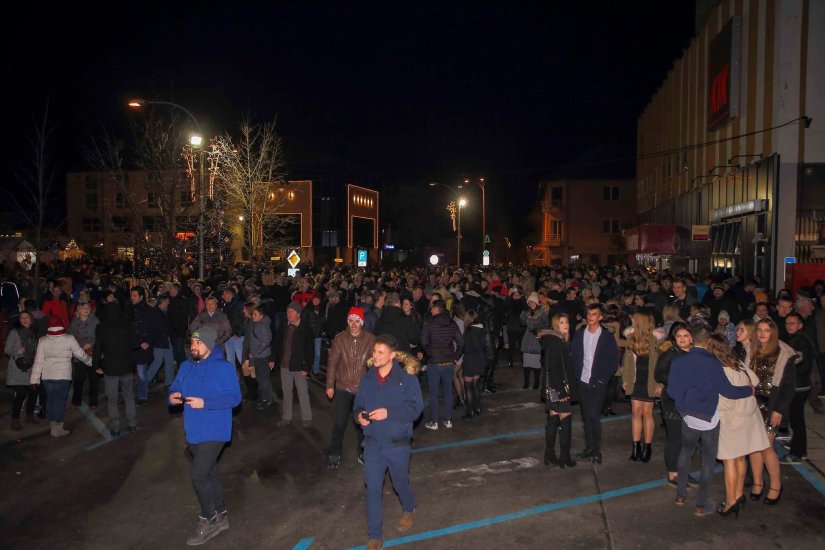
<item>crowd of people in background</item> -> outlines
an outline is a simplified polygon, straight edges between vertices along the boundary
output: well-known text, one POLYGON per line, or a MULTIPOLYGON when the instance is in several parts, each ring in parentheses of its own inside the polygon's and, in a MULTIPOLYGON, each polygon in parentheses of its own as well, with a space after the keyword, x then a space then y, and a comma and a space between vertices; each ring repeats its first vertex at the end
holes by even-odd
POLYGON ((102 377, 111 436, 121 435, 119 400, 125 407, 127 430, 138 430, 140 409, 152 400, 152 383, 172 385, 191 352, 191 334, 206 329, 211 353, 235 366, 247 402, 260 412, 274 409, 273 371, 283 393, 278 425, 293 422, 293 397, 296 393, 302 424, 313 425, 310 384, 322 384, 333 411, 327 467, 338 468, 347 455, 342 447, 345 431, 351 423, 358 434, 355 458, 364 465, 364 432, 370 421, 352 417, 362 379, 372 361, 377 338, 402 358, 422 365, 416 376, 430 403, 422 424, 429 430, 453 428, 454 410, 463 409, 462 422, 483 422, 483 395, 497 392, 497 368, 522 369, 523 390, 534 391, 545 404, 545 466, 575 467, 571 446, 573 405, 580 405, 586 444, 577 459, 602 463, 602 416, 614 415, 613 401, 628 398, 631 406, 630 461, 646 463, 652 459, 657 407, 666 433, 664 457, 667 480, 677 491, 676 504, 684 504, 688 487, 699 485, 695 513, 738 514, 745 500, 744 486, 753 484, 748 498, 775 506, 783 495, 779 467, 806 459, 805 405, 821 415, 822 378, 825 371, 825 281, 792 293, 784 288, 772 295, 759 281, 717 272, 701 276, 629 266, 396 268, 377 271, 334 266, 306 270, 295 277, 245 266, 214 269, 201 281, 185 266, 170 273, 135 274, 124 264, 81 262, 43 266, 44 284, 36 293, 27 273, 12 272, 1 285, 6 324, 7 385, 14 391, 10 426, 13 431, 48 416, 53 437, 65 437, 64 411, 71 386, 71 405, 97 408, 102 377), (708 486, 716 458, 725 465, 725 502, 712 506, 707 502, 708 486), (687 474, 697 442, 702 441, 702 479, 695 480, 687 474), (774 438, 785 443, 789 451, 781 460, 774 449, 774 438))

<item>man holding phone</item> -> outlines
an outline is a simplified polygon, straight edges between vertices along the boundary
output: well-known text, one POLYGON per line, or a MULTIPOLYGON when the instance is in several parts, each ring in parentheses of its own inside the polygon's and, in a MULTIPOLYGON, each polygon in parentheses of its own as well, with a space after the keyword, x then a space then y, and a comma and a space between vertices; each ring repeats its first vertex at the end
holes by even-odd
POLYGON ((423 402, 417 375, 420 365, 406 354, 397 353, 397 341, 393 335, 380 335, 376 339, 373 349, 372 367, 362 378, 355 398, 354 416, 364 433, 364 472, 367 495, 368 550, 382 549, 382 530, 383 522, 381 501, 385 474, 389 471, 393 486, 401 502, 403 514, 397 526, 398 531, 406 531, 412 527, 416 501, 409 482, 410 446, 413 422, 420 417, 423 410, 423 402))
POLYGON ((183 362, 175 379, 171 386, 168 400, 171 405, 184 405, 184 430, 193 458, 191 469, 191 479, 201 507, 201 513, 195 533, 186 540, 187 545, 201 545, 229 527, 228 515, 223 498, 223 488, 218 469, 218 460, 227 442, 231 440, 232 420, 232 409, 241 402, 241 394, 234 366, 219 354, 213 354, 217 339, 217 334, 214 328, 206 326, 192 332, 190 348, 191 358, 183 362))

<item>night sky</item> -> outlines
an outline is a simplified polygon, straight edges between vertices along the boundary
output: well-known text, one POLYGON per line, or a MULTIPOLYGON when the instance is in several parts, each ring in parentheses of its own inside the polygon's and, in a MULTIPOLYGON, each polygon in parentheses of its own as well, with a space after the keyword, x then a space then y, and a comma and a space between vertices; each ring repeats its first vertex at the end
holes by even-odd
MULTIPOLYGON (((287 150, 288 171, 293 175, 334 174, 343 181, 372 186, 458 182, 462 173, 485 175, 505 220, 515 219, 535 201, 537 181, 596 147, 612 158, 634 155, 636 119, 693 34, 694 2, 382 2, 163 2, 114 3, 104 8, 31 1, 14 7, 23 14, 8 22, 3 35, 6 72, 2 185, 13 188, 34 116, 41 116, 48 99, 56 132, 51 144, 55 172, 62 181, 66 171, 87 168, 81 148, 101 126, 119 127, 130 114, 123 106, 129 97, 176 101, 191 110, 209 132, 231 131, 247 113, 255 122, 276 119, 287 150)), ((633 162, 615 164, 616 176, 633 177, 633 162)))

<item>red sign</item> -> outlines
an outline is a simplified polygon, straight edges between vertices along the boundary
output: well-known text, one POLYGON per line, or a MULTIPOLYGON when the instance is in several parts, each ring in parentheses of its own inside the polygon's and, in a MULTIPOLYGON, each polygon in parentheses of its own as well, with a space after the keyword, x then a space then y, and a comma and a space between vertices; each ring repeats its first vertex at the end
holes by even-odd
POLYGON ((740 19, 736 16, 731 18, 711 43, 709 50, 708 68, 707 125, 707 130, 716 130, 738 115, 739 77, 739 64, 741 41, 741 28, 740 19))

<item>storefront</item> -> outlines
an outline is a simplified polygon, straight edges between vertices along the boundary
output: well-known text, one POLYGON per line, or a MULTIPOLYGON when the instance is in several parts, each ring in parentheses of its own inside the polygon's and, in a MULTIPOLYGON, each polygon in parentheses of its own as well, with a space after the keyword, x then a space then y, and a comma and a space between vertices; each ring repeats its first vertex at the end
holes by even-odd
POLYGON ((658 270, 670 270, 679 272, 687 270, 687 264, 685 254, 690 234, 688 230, 673 224, 642 224, 642 225, 625 230, 625 239, 628 252, 635 255, 636 264, 654 268, 658 270))

